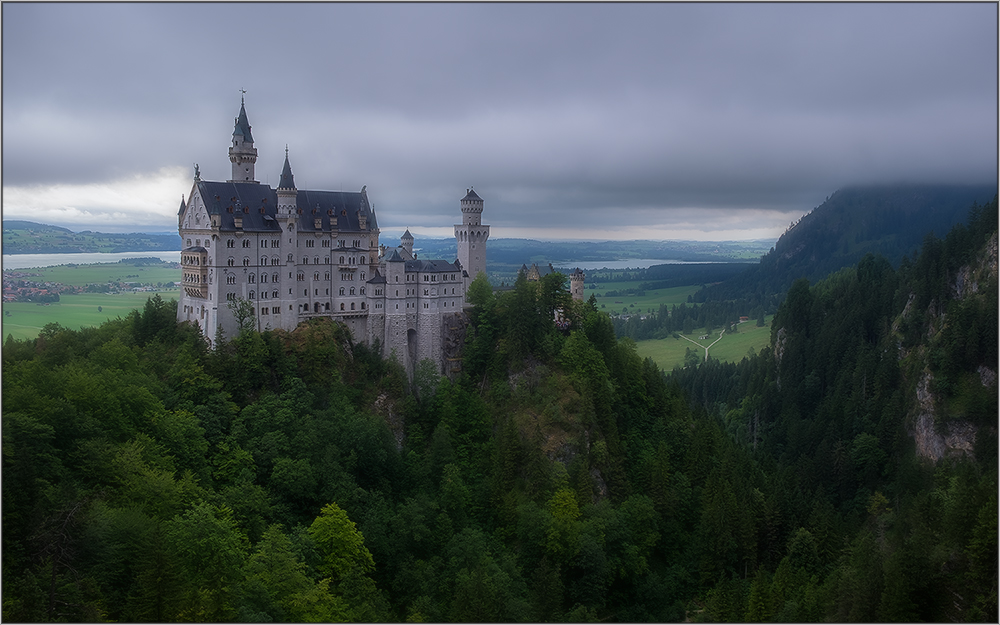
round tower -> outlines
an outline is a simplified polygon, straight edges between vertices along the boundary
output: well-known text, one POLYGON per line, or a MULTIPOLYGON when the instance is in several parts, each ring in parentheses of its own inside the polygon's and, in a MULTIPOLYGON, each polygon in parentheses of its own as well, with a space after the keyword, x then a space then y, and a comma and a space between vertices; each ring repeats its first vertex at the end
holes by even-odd
POLYGON ((467 276, 465 283, 466 288, 480 272, 486 273, 486 242, 490 233, 490 226, 481 224, 481 217, 484 207, 484 201, 471 187, 461 202, 461 207, 463 222, 455 227, 458 256, 458 260, 467 276))
POLYGON ((233 134, 233 144, 229 151, 229 157, 232 164, 232 178, 228 182, 255 182, 255 165, 257 158, 257 151, 253 146, 253 139, 251 133, 251 128, 246 114, 243 97, 241 99, 241 108, 238 116, 235 121, 235 128, 233 134))
POLYGON ((414 238, 407 229, 404 233, 401 238, 401 246, 404 248, 411 258, 413 257, 413 250, 414 238))
POLYGON ((571 294, 572 299, 583 302, 584 298, 584 290, 585 274, 578 268, 576 268, 573 273, 570 274, 571 294))

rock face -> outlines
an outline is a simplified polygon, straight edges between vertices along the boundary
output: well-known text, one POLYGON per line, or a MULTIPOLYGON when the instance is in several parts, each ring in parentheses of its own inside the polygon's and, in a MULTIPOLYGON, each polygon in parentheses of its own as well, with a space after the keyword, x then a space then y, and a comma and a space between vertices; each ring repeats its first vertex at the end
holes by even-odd
POLYGON ((912 434, 914 438, 918 456, 936 462, 945 457, 954 456, 972 456, 978 428, 972 423, 965 421, 954 421, 945 425, 943 434, 935 425, 935 412, 934 399, 929 387, 934 379, 930 371, 925 371, 916 388, 917 410, 912 434))

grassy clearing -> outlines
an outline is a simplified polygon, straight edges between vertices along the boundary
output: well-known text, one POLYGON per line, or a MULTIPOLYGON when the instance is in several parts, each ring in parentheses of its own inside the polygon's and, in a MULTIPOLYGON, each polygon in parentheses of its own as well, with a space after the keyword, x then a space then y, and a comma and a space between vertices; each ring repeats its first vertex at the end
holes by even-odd
POLYGON ((28 278, 37 281, 59 282, 66 285, 83 286, 93 283, 101 284, 111 282, 138 282, 148 284, 178 282, 182 279, 180 267, 165 263, 159 265, 141 266, 119 263, 100 263, 83 265, 66 265, 16 270, 20 272, 40 274, 40 277, 28 278))
POLYGON ((669 337, 665 339, 654 339, 637 342, 637 353, 644 358, 649 357, 663 369, 669 371, 676 366, 683 366, 686 348, 698 348, 700 361, 704 359, 704 348, 718 340, 709 351, 709 356, 723 362, 737 362, 747 355, 751 348, 756 352, 770 344, 770 327, 772 316, 767 316, 763 327, 757 327, 753 320, 739 325, 739 332, 735 334, 726 333, 719 341, 720 329, 715 329, 708 339, 698 339, 705 334, 704 328, 695 330, 687 339, 669 337))
POLYGON ((597 284, 595 289, 590 289, 591 285, 587 283, 584 293, 584 299, 588 300, 591 294, 595 295, 599 310, 612 315, 621 313, 626 307, 630 313, 644 313, 657 310, 661 303, 670 306, 688 302, 688 296, 700 291, 701 285, 694 285, 666 288, 646 291, 644 296, 629 295, 607 296, 608 291, 622 291, 632 288, 637 288, 640 283, 623 281, 597 284))
MULTIPOLYGON (((48 304, 39 304, 28 302, 3 303, 2 334, 4 341, 9 334, 16 339, 32 339, 37 337, 40 329, 47 323, 56 322, 65 327, 71 329, 100 325, 110 319, 126 316, 133 309, 142 308, 153 293, 145 292, 141 293, 61 295, 60 301, 48 304)), ((178 298, 178 291, 174 289, 161 292, 160 297, 166 300, 178 298)))

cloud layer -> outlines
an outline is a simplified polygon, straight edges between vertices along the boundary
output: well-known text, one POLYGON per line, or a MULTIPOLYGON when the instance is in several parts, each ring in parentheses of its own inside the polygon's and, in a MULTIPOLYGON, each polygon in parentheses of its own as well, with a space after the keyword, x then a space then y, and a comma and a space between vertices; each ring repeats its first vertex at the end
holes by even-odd
POLYGON ((196 161, 205 179, 229 178, 227 151, 242 88, 258 151, 257 179, 276 184, 286 143, 300 188, 368 189, 384 227, 443 228, 456 221, 458 201, 472 184, 486 201, 485 219, 497 235, 548 238, 724 238, 775 236, 792 220, 844 185, 886 182, 979 182, 995 180, 997 171, 997 5, 991 4, 9 4, 3 19, 3 213, 10 218, 60 217, 62 225, 101 228, 125 218, 148 229, 169 230, 196 161))

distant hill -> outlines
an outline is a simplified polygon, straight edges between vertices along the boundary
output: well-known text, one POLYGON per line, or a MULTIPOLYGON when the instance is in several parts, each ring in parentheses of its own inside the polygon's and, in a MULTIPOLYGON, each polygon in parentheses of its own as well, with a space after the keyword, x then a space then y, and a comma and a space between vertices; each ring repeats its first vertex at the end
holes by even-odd
POLYGON ((997 186, 957 186, 897 185, 852 187, 839 190, 783 234, 770 252, 764 255, 759 263, 727 281, 700 291, 694 298, 697 302, 743 299, 766 305, 773 297, 784 293, 796 279, 806 277, 813 283, 844 267, 852 266, 868 253, 882 255, 896 267, 904 256, 917 252, 928 232, 942 237, 955 225, 963 221, 974 203, 985 204, 997 195, 997 186))
POLYGON ((111 253, 149 251, 172 251, 181 249, 181 240, 178 234, 123 233, 74 232, 62 227, 22 220, 3 220, 3 254, 45 254, 102 252, 111 253))

